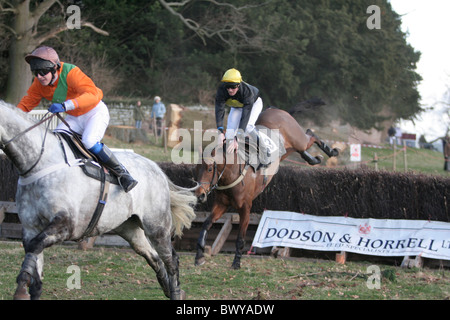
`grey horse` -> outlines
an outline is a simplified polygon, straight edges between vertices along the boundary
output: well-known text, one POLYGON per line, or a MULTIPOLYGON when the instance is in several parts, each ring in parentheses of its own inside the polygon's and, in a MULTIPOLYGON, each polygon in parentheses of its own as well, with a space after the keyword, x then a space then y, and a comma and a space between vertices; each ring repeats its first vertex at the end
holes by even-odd
MULTIPOLYGON (((19 171, 19 177, 16 201, 19 216, 23 229, 23 244, 25 251, 25 257, 17 281, 17 287, 14 299, 39 299, 42 292, 43 249, 64 241, 82 239, 99 201, 101 183, 85 175, 80 167, 84 164, 70 153, 65 157, 60 140, 42 125, 28 131, 35 123, 29 116, 16 108, 0 100, 0 147, 19 171)), ((190 189, 181 188, 173 184, 156 163, 135 153, 118 151, 116 155, 133 176, 139 178, 139 183, 130 193, 125 193, 120 186, 111 184, 106 205, 98 223, 90 236, 100 235, 113 230, 126 240, 137 253, 142 256, 154 270, 165 295, 172 299, 184 299, 184 291, 180 289, 178 262, 178 258, 171 241, 173 236, 182 234, 183 228, 189 228, 195 216, 194 208, 196 200, 190 189)))

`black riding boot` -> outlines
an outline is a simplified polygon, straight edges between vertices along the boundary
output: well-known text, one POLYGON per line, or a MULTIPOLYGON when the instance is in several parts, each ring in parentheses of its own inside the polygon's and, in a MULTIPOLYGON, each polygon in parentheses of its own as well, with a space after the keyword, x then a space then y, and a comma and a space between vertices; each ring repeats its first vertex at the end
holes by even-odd
POLYGON ((135 180, 133 178, 126 169, 119 161, 112 152, 107 146, 103 144, 102 148, 99 152, 95 153, 95 154, 103 165, 112 171, 118 178, 119 183, 122 187, 125 192, 129 192, 131 190, 139 183, 135 180))

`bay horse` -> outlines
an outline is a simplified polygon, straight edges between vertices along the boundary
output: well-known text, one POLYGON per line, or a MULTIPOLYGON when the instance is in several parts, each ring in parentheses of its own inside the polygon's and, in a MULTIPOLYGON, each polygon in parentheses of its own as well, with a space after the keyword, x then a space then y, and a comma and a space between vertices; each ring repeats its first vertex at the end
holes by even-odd
MULTIPOLYGON (((100 202, 101 186, 100 182, 84 174, 81 167, 86 164, 75 157, 73 153, 64 151, 69 149, 66 141, 58 139, 56 135, 40 125, 30 130, 37 123, 19 109, 0 101, 0 147, 18 170, 19 176, 16 198, 18 213, 23 229, 23 246, 26 254, 18 277, 14 299, 39 299, 42 293, 43 253, 44 249, 58 243, 83 239, 94 212, 100 202)), ((165 295, 172 299, 184 299, 184 291, 180 289, 178 257, 172 245, 172 236, 181 235, 183 228, 189 228, 195 214, 193 208, 197 200, 192 190, 179 187, 172 183, 156 163, 135 153, 118 151, 116 155, 133 176, 139 177, 139 183, 130 193, 125 193, 119 185, 110 183, 107 201, 103 199, 104 211, 89 236, 92 237, 113 231, 125 239, 138 254, 142 256, 153 269, 165 295)))
POLYGON ((238 236, 236 242, 236 249, 232 269, 240 269, 241 252, 244 246, 244 241, 249 222, 253 200, 260 194, 270 182, 276 172, 280 162, 294 152, 298 152, 310 165, 316 165, 321 163, 322 156, 313 157, 307 151, 314 143, 331 158, 339 155, 339 150, 331 148, 310 130, 305 131, 289 113, 279 109, 269 108, 260 114, 256 124, 272 130, 278 130, 283 139, 286 152, 279 160, 274 162, 266 170, 243 169, 246 167, 237 161, 237 153, 235 152, 233 163, 229 163, 223 158, 227 156, 222 147, 214 149, 211 157, 202 156, 202 163, 197 165, 197 182, 199 186, 195 193, 201 202, 206 202, 208 195, 215 190, 215 195, 211 213, 204 222, 197 243, 197 249, 195 259, 195 265, 201 265, 205 263, 204 251, 208 232, 211 227, 227 210, 231 206, 235 208, 239 214, 240 219, 238 236))

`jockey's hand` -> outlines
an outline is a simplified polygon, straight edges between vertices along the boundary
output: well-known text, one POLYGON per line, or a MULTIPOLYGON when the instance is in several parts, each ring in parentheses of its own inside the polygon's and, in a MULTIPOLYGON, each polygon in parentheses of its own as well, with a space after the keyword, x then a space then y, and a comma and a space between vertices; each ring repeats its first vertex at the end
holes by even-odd
POLYGON ((238 143, 236 139, 231 139, 233 140, 228 140, 227 143, 227 153, 232 153, 236 150, 238 149, 238 143))
POLYGON ((58 103, 54 103, 49 107, 48 111, 52 113, 56 113, 65 112, 66 110, 64 106, 64 104, 58 103))

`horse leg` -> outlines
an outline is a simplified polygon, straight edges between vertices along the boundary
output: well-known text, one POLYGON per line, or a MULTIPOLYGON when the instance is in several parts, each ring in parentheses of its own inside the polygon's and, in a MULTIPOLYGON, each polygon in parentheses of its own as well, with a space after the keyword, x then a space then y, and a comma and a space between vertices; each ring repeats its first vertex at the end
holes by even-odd
POLYGON ((43 254, 26 253, 25 258, 22 264, 21 270, 16 280, 17 284, 17 287, 13 297, 14 300, 38 300, 42 292, 42 268, 43 254), (29 293, 27 292, 29 287, 29 293))
POLYGON ((163 262, 168 275, 170 295, 170 300, 181 300, 185 298, 185 292, 180 288, 179 275, 179 269, 178 256, 174 249, 172 245, 170 233, 163 235, 160 231, 161 236, 154 237, 152 242, 155 247, 155 249, 163 262))
POLYGON ((16 281, 17 283, 17 287, 14 296, 14 300, 19 300, 28 299, 37 300, 41 297, 42 289, 43 250, 51 246, 56 243, 69 239, 73 228, 72 223, 67 213, 63 212, 56 215, 49 225, 40 233, 28 241, 25 236, 23 242, 26 254, 20 271, 16 281), (27 287, 29 287, 29 296, 27 292, 27 287))
POLYGON ((236 240, 236 247, 235 256, 231 267, 236 270, 240 269, 241 264, 240 263, 242 255, 242 251, 245 245, 245 238, 246 232, 248 228, 250 217, 250 210, 251 206, 249 207, 246 206, 239 210, 238 210, 240 218, 240 226, 238 236, 236 240))
POLYGON ((304 152, 299 152, 299 153, 304 160, 309 164, 312 165, 316 165, 321 163, 323 157, 319 156, 314 157, 307 152, 308 151, 302 151, 304 152))
POLYGON ((197 251, 195 259, 195 266, 199 266, 204 264, 205 262, 204 252, 207 238, 207 234, 212 225, 216 221, 224 214, 228 207, 225 205, 217 203, 214 203, 212 210, 212 212, 204 222, 197 242, 197 251))
POLYGON ((129 243, 131 247, 134 251, 145 259, 155 272, 159 283, 166 297, 170 298, 170 292, 169 279, 164 264, 146 237, 144 231, 140 226, 140 222, 136 216, 133 216, 122 224, 122 225, 115 229, 116 232, 129 243))
POLYGON ((339 149, 335 148, 333 149, 329 146, 322 140, 309 129, 307 129, 306 134, 307 135, 311 137, 311 141, 317 145, 322 151, 330 157, 335 157, 339 155, 339 149))
MULTIPOLYGON (((162 220, 155 221, 153 215, 148 215, 142 221, 142 227, 147 238, 150 242, 159 257, 162 261, 167 275, 167 280, 164 279, 163 283, 168 283, 168 294, 171 300, 182 300, 185 296, 184 291, 180 289, 178 262, 178 257, 172 245, 172 232, 170 226, 171 220, 163 218, 165 216, 161 216, 162 220)), ((166 216, 170 216, 170 211, 168 211, 166 216)), ((162 266, 158 264, 160 269, 162 266)))

